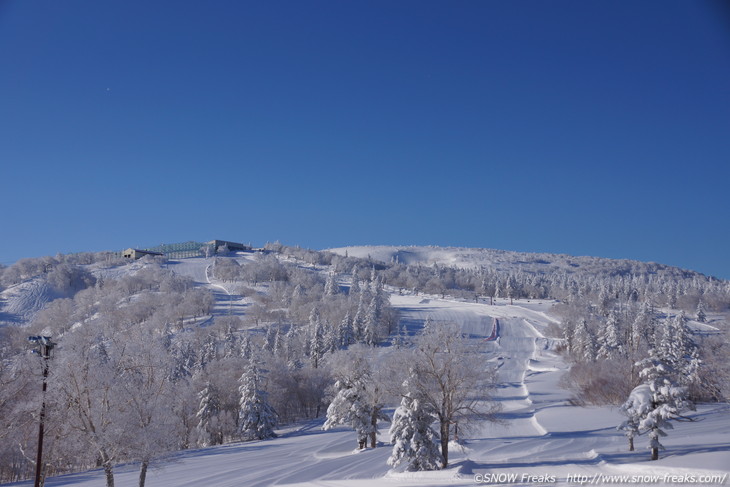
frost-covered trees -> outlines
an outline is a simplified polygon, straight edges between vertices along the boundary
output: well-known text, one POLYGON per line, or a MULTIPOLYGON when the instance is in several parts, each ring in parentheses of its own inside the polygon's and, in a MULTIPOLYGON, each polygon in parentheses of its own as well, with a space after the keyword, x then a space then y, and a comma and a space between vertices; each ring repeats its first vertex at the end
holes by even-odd
POLYGON ((327 410, 326 422, 322 428, 326 430, 340 425, 348 425, 356 432, 358 448, 365 448, 369 437, 372 449, 376 446, 377 424, 379 420, 385 420, 389 419, 382 411, 384 404, 384 391, 383 384, 379 383, 381 378, 378 370, 373 368, 371 364, 371 351, 361 346, 352 346, 348 352, 340 352, 332 359, 332 368, 336 381, 333 387, 334 391, 334 396, 327 410))
MULTIPOLYGON (((332 403, 355 408, 339 414, 347 423, 373 442, 384 405, 397 405, 382 392, 388 384, 401 384, 404 372, 414 364, 428 372, 421 359, 428 354, 417 336, 405 343, 399 328, 382 283, 419 293, 425 290, 474 300, 474 293, 516 298, 558 298, 565 314, 563 333, 570 353, 571 377, 580 401, 620 404, 641 380, 636 364, 653 348, 676 373, 670 380, 679 388, 686 387, 691 396, 723 401, 730 390, 726 335, 693 334, 679 314, 680 309, 699 321, 724 312, 730 302, 730 285, 725 282, 651 265, 622 262, 604 267, 578 259, 562 270, 549 270, 553 257, 527 258, 524 265, 540 264, 540 273, 526 272, 516 268, 455 269, 444 265, 382 264, 274 245, 268 254, 216 258, 215 276, 238 282, 227 287, 254 303, 234 310, 245 315, 245 322, 235 316, 210 318, 214 295, 174 271, 184 265, 162 268, 154 261, 139 262, 106 273, 100 260, 66 256, 24 260, 0 271, 0 282, 8 285, 28 281, 69 297, 53 301, 34 315, 32 333, 52 334, 59 344, 49 392, 48 457, 67 471, 138 460, 141 465, 169 449, 229 441, 239 436, 240 375, 257 349, 257 366, 267 369, 263 391, 284 422, 317 417, 332 403), (362 370, 370 372, 348 384, 336 363, 347 347, 369 351, 362 370), (390 370, 390 377, 379 380, 381 345, 390 341, 409 366, 390 370), (338 290, 335 284, 351 278, 352 285, 338 290), (63 438, 65 448, 53 448, 55 438, 63 438), (319 319, 308 320, 316 307, 319 319), (324 392, 336 380, 339 388, 324 392), (289 253, 285 260, 278 257, 277 252, 289 253), (667 311, 667 301, 677 307, 667 311)), ((0 481, 19 481, 32 460, 21 454, 32 450, 36 440, 19 427, 33 421, 38 393, 22 384, 37 375, 14 371, 20 343, 0 326, 0 481)), ((450 414, 437 399, 439 373, 423 372, 404 390, 387 391, 400 399, 393 439, 401 445, 401 464, 412 462, 405 441, 417 431, 442 445, 442 420, 450 414), (429 415, 436 419, 426 427, 429 415)), ((450 353, 447 340, 441 340, 431 368, 440 370, 450 353)), ((449 459, 417 460, 410 468, 430 468, 449 459)), ((424 336, 442 328, 442 322, 428 321, 424 336)), ((625 426, 630 434, 639 433, 638 420, 625 426)), ((124 265, 110 258, 107 265, 124 265)))
POLYGON ((322 429, 326 430, 342 424, 348 425, 356 432, 358 448, 363 449, 366 445, 368 437, 372 431, 370 419, 370 408, 367 399, 366 385, 361 377, 354 377, 349 380, 336 381, 335 386, 337 392, 327 410, 327 419, 322 429))
POLYGON ((240 380, 240 388, 239 430, 241 438, 245 440, 265 439, 276 437, 274 430, 277 424, 277 414, 268 401, 268 394, 263 388, 263 375, 252 357, 240 380))
POLYGON ((596 341, 594 335, 588 326, 587 320, 582 319, 575 330, 573 341, 576 354, 584 360, 591 362, 596 359, 596 341))
POLYGON ((598 348, 597 357, 609 359, 624 356, 625 353, 623 339, 619 327, 620 323, 616 312, 611 310, 608 317, 601 334, 598 338, 598 348))
POLYGON ((462 335, 458 325, 446 323, 439 326, 434 326, 415 339, 415 347, 408 359, 413 372, 408 382, 409 388, 428 410, 433 411, 439 423, 439 436, 443 469, 448 465, 448 445, 450 437, 450 425, 463 421, 476 418, 489 419, 493 409, 483 409, 478 406, 479 403, 490 404, 484 400, 488 397, 487 389, 492 386, 494 379, 494 370, 486 367, 475 349, 462 335))
POLYGON ((404 392, 400 406, 395 410, 389 434, 393 450, 387 461, 388 465, 395 467, 407 461, 407 470, 414 471, 439 469, 442 465, 444 460, 439 448, 438 435, 432 426, 438 419, 437 413, 432 404, 420 397, 419 392, 410 386, 411 378, 403 383, 404 392))
POLYGON ((681 313, 665 321, 664 332, 655 352, 674 373, 674 378, 682 385, 688 386, 699 382, 699 370, 701 363, 697 346, 694 342, 691 331, 688 326, 685 315, 681 313))
POLYGON ((317 369, 324 355, 329 349, 326 344, 325 335, 319 314, 316 308, 313 308, 310 315, 309 326, 309 340, 307 347, 312 366, 317 369))
MULTIPOLYGON (((124 404, 119 386, 118 374, 119 370, 114 356, 110 356, 110 348, 106 337, 95 333, 88 329, 78 329, 63 341, 63 353, 58 353, 50 382, 59 401, 67 434, 78 442, 75 447, 86 444, 87 452, 98 457, 105 472, 107 487, 114 487, 113 465, 121 459, 125 449, 124 426, 124 418, 119 409, 124 404)), ((113 354, 115 349, 111 348, 113 354)))
POLYGON ((633 357, 637 357, 640 351, 649 349, 653 347, 655 343, 657 326, 655 314, 653 307, 649 301, 644 301, 634 319, 631 326, 631 331, 629 336, 630 348, 633 357))
POLYGON ((124 417, 126 458, 140 462, 139 487, 144 487, 148 467, 153 460, 176 448, 176 436, 180 426, 170 412, 169 405, 176 400, 174 385, 170 382, 168 372, 170 363, 159 338, 149 329, 141 328, 130 333, 118 346, 126 346, 124 358, 120 360, 122 369, 118 382, 123 389, 122 397, 127 403, 120 416, 124 417))
POLYGON ((339 294, 339 286, 337 282, 335 272, 330 272, 327 278, 324 289, 324 294, 327 296, 333 296, 339 294))
POLYGON ((381 321, 381 308, 380 303, 377 297, 373 297, 368 307, 363 328, 363 342, 371 346, 375 346, 379 340, 379 328, 381 321))

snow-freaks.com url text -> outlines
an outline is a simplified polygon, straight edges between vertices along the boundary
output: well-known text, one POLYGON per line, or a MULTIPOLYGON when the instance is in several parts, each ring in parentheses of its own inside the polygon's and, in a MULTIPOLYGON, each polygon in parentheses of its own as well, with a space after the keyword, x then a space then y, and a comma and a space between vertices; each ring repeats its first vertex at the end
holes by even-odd
POLYGON ((473 477, 476 484, 496 484, 525 483, 538 484, 542 483, 553 484, 559 481, 581 485, 624 484, 715 484, 724 485, 729 474, 647 474, 619 475, 605 474, 600 472, 592 475, 576 474, 570 474, 565 478, 559 478, 555 475, 542 475, 511 473, 495 473, 477 474, 473 477))

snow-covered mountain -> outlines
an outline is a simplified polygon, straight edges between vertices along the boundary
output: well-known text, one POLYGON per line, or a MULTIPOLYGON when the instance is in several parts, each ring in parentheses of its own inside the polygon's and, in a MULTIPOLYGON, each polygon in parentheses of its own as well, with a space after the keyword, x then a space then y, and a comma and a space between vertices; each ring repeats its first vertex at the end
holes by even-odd
POLYGON ((611 259, 599 257, 573 256, 562 254, 521 252, 491 249, 427 246, 349 246, 345 247, 326 249, 333 253, 388 263, 437 265, 469 269, 485 267, 503 271, 522 271, 534 273, 557 272, 562 271, 570 273, 577 272, 600 274, 622 275, 631 274, 636 275, 653 274, 659 272, 667 273, 682 277, 690 277, 699 273, 657 263, 623 259, 611 259))

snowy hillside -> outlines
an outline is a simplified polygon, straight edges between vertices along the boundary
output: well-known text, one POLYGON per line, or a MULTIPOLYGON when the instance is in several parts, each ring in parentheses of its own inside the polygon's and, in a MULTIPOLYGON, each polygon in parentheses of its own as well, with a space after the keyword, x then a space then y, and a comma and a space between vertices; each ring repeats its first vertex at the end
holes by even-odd
POLYGON ((424 246, 351 246, 347 247, 326 249, 333 253, 388 263, 440 265, 462 268, 473 268, 488 267, 500 270, 518 270, 537 273, 562 271, 571 272, 578 271, 599 274, 645 274, 660 271, 689 276, 697 273, 655 263, 648 263, 630 260, 543 253, 530 253, 490 249, 424 246))
MULTIPOLYGON (((156 259, 26 263, 23 269, 8 269, 12 281, 0 294, 0 374, 0 473, 7 481, 32 477, 40 396, 39 358, 28 353, 28 334, 50 335, 57 343, 50 369, 46 432, 47 486, 92 486, 134 486, 148 463, 147 486, 376 486, 513 484, 520 485, 600 485, 725 484, 730 474, 730 407, 727 402, 730 368, 727 363, 730 284, 657 264, 594 258, 475 249, 423 247, 349 247, 323 252, 276 246, 263 252, 241 252, 177 260, 156 259), (464 339, 464 354, 439 341, 434 348, 439 356, 459 358, 458 365, 486 381, 472 391, 473 409, 447 422, 448 467, 419 472, 387 463, 394 451, 388 429, 403 396, 414 393, 422 402, 429 391, 406 389, 407 370, 415 370, 428 332, 441 329, 464 339), (636 432, 636 451, 628 451, 627 438, 617 427, 627 419, 619 407, 642 378, 635 363, 660 359, 698 403, 696 411, 685 410, 665 439, 659 460, 649 460, 647 429, 636 432), (356 406, 377 402, 390 419, 378 421, 377 446, 358 449, 357 423, 350 418, 330 430, 323 427, 342 385, 358 368, 368 369, 356 406), (253 439, 242 432, 244 404, 266 401, 277 410, 280 421, 275 432, 253 439), (244 377, 253 363, 263 372, 253 392, 244 392, 244 377), (473 414, 497 406, 492 419, 473 414), (367 356, 368 364, 354 365, 356 356, 367 356)), ((31 479, 2 485, 31 486, 31 479)), ((438 431, 437 414, 430 418, 438 431)))
MULTIPOLYGON (((730 408, 726 405, 705 405, 691 415, 698 422, 678 425, 666 442, 667 449, 659 461, 651 463, 640 439, 637 452, 626 452, 626 439, 615 429, 622 419, 615 409, 607 407, 582 408, 570 405, 568 393, 558 385, 566 366, 553 349, 556 342, 543 336, 542 330, 555 320, 548 315, 552 302, 521 302, 511 305, 503 301, 493 305, 467 303, 423 296, 392 296, 393 304, 399 309, 409 329, 416 331, 429 316, 436 322, 456 321, 473 340, 483 343, 483 362, 498 364, 501 381, 494 398, 502 405, 502 424, 484 423, 462 437, 462 445, 453 444, 451 467, 444 471, 411 473, 392 470, 384 463, 391 451, 387 444, 387 424, 381 428, 380 444, 376 449, 354 450, 354 433, 346 428, 321 432, 322 421, 311 421, 281 429, 279 439, 232 444, 180 453, 159 463, 148 475, 148 485, 164 487, 297 485, 302 487, 325 486, 437 486, 503 483, 525 485, 557 484, 574 485, 588 481, 595 484, 660 485, 673 477, 697 480, 686 484, 702 483, 722 485, 730 472, 730 408), (500 321, 500 331, 496 342, 484 342, 495 317, 500 321)), ((104 472, 99 470, 48 479, 45 485, 91 487, 104 485, 104 472)), ((117 486, 134 486, 137 480, 137 465, 117 467, 117 486)), ((11 485, 33 485, 26 482, 11 485)))

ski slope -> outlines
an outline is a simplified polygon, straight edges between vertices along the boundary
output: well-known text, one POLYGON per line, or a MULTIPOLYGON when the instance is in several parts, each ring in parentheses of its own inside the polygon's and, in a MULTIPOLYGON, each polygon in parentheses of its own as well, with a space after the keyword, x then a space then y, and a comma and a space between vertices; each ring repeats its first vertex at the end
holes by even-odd
MULTIPOLYGON (((357 451, 354 433, 345 427, 325 432, 321 430, 322 420, 296 425, 279 431, 279 438, 181 452, 161 462, 147 474, 147 487, 250 486, 287 485, 305 487, 323 486, 368 487, 383 485, 392 487, 471 485, 496 482, 526 485, 577 485, 583 483, 623 485, 664 485, 669 477, 713 479, 705 485, 722 485, 730 472, 730 411, 727 405, 702 405, 694 416, 698 422, 677 424, 664 443, 667 447, 659 461, 650 462, 645 438, 637 438, 637 452, 627 452, 625 438, 615 429, 622 419, 616 410, 606 407, 584 408, 570 405, 568 392, 559 387, 560 378, 567 367, 553 350, 555 343, 541 332, 553 319, 548 315, 552 302, 497 301, 495 305, 442 299, 433 296, 393 295, 390 302, 398 309, 409 333, 416 333, 430 316, 433 323, 456 322, 466 334, 482 345, 485 363, 499 367, 499 386, 492 396, 502 405, 501 422, 479 424, 450 451, 450 467, 444 471, 409 473, 391 470, 385 463, 390 451, 387 441, 387 431, 381 431, 379 448, 357 451), (495 317, 499 322, 499 332, 495 341, 484 340, 492 333, 495 317)), ((46 486, 101 487, 105 485, 103 470, 46 479, 46 486)), ((116 487, 137 486, 136 464, 115 467, 116 487)), ((205 272, 202 263, 191 272, 205 272)), ((13 485, 31 486, 32 481, 13 485)))

